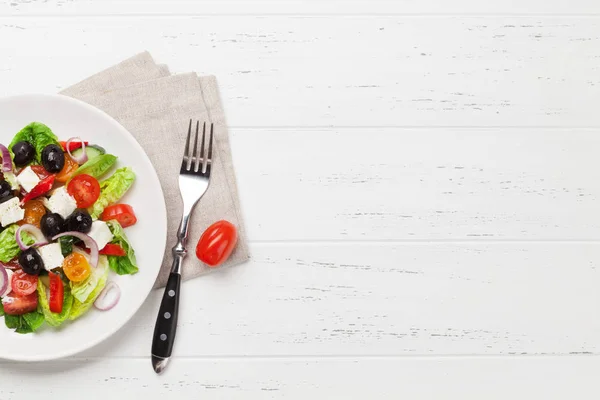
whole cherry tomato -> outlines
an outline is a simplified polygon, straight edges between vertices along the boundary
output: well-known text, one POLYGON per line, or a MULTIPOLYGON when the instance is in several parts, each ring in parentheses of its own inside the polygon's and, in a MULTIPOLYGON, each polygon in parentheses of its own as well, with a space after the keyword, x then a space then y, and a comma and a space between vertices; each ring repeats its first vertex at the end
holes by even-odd
POLYGON ((216 222, 207 228, 200 238, 196 248, 196 254, 198 259, 211 267, 215 267, 224 262, 231 254, 237 242, 237 231, 234 225, 227 221, 223 220, 216 222))

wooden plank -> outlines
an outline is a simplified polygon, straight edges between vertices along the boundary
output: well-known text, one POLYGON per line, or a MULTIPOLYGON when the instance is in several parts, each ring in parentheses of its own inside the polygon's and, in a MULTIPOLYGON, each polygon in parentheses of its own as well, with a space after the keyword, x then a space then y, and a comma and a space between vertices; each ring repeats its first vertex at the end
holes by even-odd
POLYGON ((566 3, 558 0, 548 1, 536 0, 492 2, 484 2, 476 0, 459 0, 451 2, 443 0, 290 0, 283 1, 277 0, 244 1, 236 0, 60 0, 1 0, 0 5, 0 14, 13 16, 32 15, 213 15, 272 15, 283 14, 306 15, 351 15, 364 14, 379 15, 402 14, 524 14, 575 14, 600 13, 600 4, 592 0, 578 0, 566 3))
POLYGON ((600 116, 595 106, 600 103, 596 66, 600 51, 600 18, 577 17, 291 17, 283 16, 261 17, 230 16, 226 17, 72 18, 0 18, 0 50, 4 56, 0 71, 0 95, 30 92, 55 92, 144 49, 149 49, 159 62, 168 64, 174 72, 195 71, 217 74, 231 125, 240 126, 487 126, 600 126, 600 116))
POLYGON ((600 215, 597 211, 600 194, 600 161, 597 156, 600 145, 600 138, 594 130, 531 129, 339 129, 317 130, 295 129, 233 129, 232 134, 233 156, 237 173, 244 216, 251 239, 256 241, 323 240, 505 240, 509 239, 596 240, 600 238, 600 215))
POLYGON ((460 398, 497 400, 511 398, 576 399, 593 399, 600 395, 597 383, 597 371, 600 367, 599 357, 439 358, 418 358, 366 359, 349 357, 341 359, 255 359, 239 358, 227 360, 175 359, 160 378, 154 375, 148 359, 113 359, 100 361, 56 362, 37 364, 0 364, 0 397, 4 400, 21 400, 26 393, 27 398, 58 398, 66 400, 80 400, 82 392, 88 400, 113 398, 244 399, 293 399, 304 400, 308 398, 347 399, 404 398, 417 399, 456 399, 460 398), (35 376, 35 384, 30 383, 35 376))
MULTIPOLYGON (((466 355, 561 354, 598 353, 600 349, 600 291, 600 244, 565 243, 456 243, 356 244, 269 244, 251 246, 252 261, 247 264, 214 272, 201 278, 186 282, 183 287, 175 355, 188 357, 253 356, 434 355, 466 355)), ((81 354, 79 358, 118 357, 147 357, 161 294, 155 290, 131 322, 106 342, 81 354)))

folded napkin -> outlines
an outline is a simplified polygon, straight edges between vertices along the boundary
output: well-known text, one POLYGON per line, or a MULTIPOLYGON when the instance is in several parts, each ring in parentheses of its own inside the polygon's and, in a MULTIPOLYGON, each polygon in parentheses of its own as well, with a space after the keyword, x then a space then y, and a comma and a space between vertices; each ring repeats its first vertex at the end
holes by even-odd
POLYGON ((211 76, 198 77, 195 73, 171 75, 165 65, 156 65, 149 53, 145 52, 124 61, 64 90, 61 94, 79 99, 104 111, 120 123, 133 135, 143 148, 157 171, 165 198, 168 222, 167 245, 161 270, 154 287, 165 287, 172 263, 171 248, 176 244, 176 234, 182 215, 182 204, 178 184, 178 177, 190 119, 214 123, 216 153, 212 171, 210 187, 196 207, 191 217, 188 245, 189 254, 183 265, 183 279, 191 279, 211 270, 196 258, 194 252, 195 246, 203 231, 211 224, 223 218, 238 227, 238 244, 229 259, 218 268, 240 264, 248 260, 249 255, 239 201, 230 148, 228 131, 215 77, 211 76))

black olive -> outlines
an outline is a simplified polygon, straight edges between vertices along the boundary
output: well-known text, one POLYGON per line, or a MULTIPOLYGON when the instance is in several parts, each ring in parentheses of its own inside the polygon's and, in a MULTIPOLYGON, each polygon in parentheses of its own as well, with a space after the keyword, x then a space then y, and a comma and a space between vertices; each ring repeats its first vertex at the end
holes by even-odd
POLYGON ((10 184, 6 181, 2 181, 1 183, 0 181, 0 203, 3 203, 13 198, 14 197, 14 193, 12 189, 10 184))
POLYGON ((65 221, 61 215, 57 213, 49 213, 42 216, 40 224, 41 226, 41 230, 45 237, 50 240, 53 237, 63 232, 64 231, 65 221))
POLYGON ((14 155, 13 162, 14 160, 15 165, 19 166, 23 166, 28 164, 34 159, 35 153, 35 149, 31 143, 24 141, 20 141, 15 144, 11 149, 14 155))
POLYGON ((41 161, 43 166, 48 172, 55 173, 60 172, 64 166, 65 162, 65 158, 64 153, 61 147, 55 144, 48 144, 42 151, 41 157, 41 161))
POLYGON ((39 275, 44 269, 44 263, 40 255, 36 249, 32 247, 24 251, 20 254, 18 259, 21 266, 24 272, 31 275, 39 275))
POLYGON ((92 224, 92 219, 90 215, 86 210, 82 209, 77 209, 66 219, 65 224, 65 231, 76 231, 81 232, 86 234, 90 232, 92 224))

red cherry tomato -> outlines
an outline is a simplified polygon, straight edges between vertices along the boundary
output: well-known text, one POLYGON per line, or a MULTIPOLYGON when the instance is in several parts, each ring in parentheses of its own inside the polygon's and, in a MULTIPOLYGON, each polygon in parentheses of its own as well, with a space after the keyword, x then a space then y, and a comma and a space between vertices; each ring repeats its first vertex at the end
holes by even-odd
POLYGON ((114 244, 108 243, 104 248, 99 251, 99 254, 104 255, 121 256, 125 256, 126 254, 125 250, 119 245, 118 244, 114 244))
POLYGON ((127 204, 116 204, 106 208, 99 218, 103 221, 117 220, 122 227, 127 227, 135 224, 137 221, 133 208, 127 204))
POLYGON ((52 189, 53 184, 55 179, 55 175, 50 175, 39 182, 30 192, 25 195, 21 201, 21 206, 27 202, 32 199, 36 198, 43 195, 52 189))
POLYGON ((37 293, 33 293, 26 296, 18 296, 10 295, 2 298, 2 303, 5 313, 9 315, 20 315, 28 313, 36 310, 38 305, 38 298, 37 293))
POLYGON ((64 294, 64 285, 59 275, 51 272, 49 272, 50 289, 49 302, 49 307, 51 312, 56 313, 61 313, 63 308, 64 294))
POLYGON ((49 173, 43 166, 39 165, 32 165, 31 168, 36 175, 41 179, 44 179, 53 174, 49 173))
POLYGON ((18 296, 26 296, 31 294, 35 292, 37 288, 38 281, 38 277, 34 275, 30 275, 21 270, 16 272, 12 275, 11 282, 11 287, 13 292, 18 296))
MULTIPOLYGON (((71 141, 69 145, 69 149, 71 152, 82 147, 82 142, 80 141, 71 141)), ((60 141, 59 143, 65 152, 67 151, 66 141, 60 141)), ((86 141, 83 142, 87 147, 88 143, 87 141, 86 141)))
POLYGON ((221 220, 208 227, 201 237, 196 247, 196 254, 199 260, 211 267, 217 266, 226 260, 232 252, 237 242, 237 231, 234 225, 227 221, 221 220))
POLYGON ((100 195, 100 186, 96 178, 86 174, 82 174, 74 177, 67 185, 67 192, 75 199, 78 208, 87 208, 93 205, 100 195))

